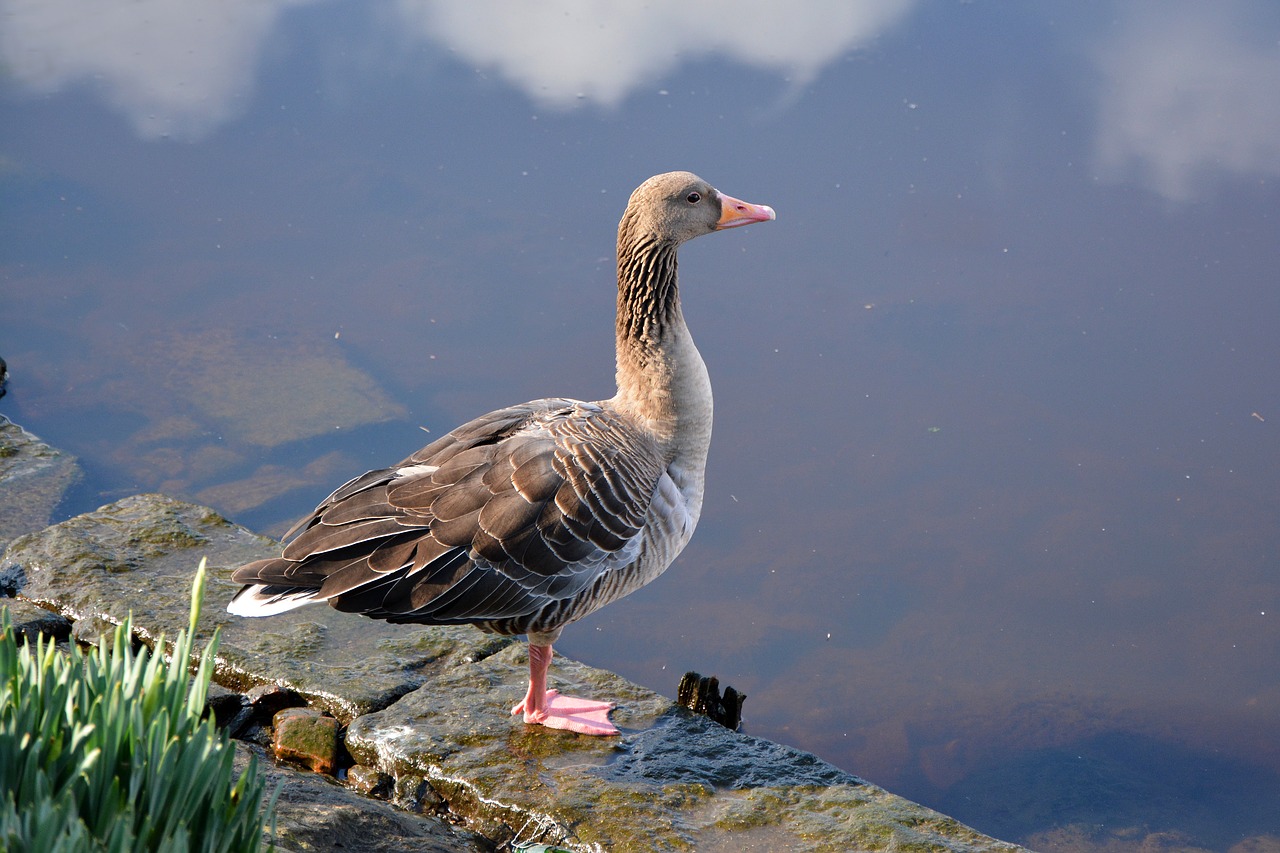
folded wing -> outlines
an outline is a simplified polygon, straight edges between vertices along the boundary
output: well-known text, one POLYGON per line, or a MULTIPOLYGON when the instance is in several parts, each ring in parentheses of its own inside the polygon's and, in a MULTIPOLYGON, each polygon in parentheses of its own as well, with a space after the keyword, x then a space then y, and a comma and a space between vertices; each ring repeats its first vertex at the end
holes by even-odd
POLYGON ((496 411, 459 427, 391 468, 368 472, 339 488, 290 532, 282 557, 251 563, 234 572, 233 580, 249 585, 233 601, 232 612, 260 616, 324 599, 337 608, 397 622, 454 623, 512 621, 509 632, 524 632, 531 617, 590 592, 603 574, 624 570, 638 559, 646 517, 666 464, 652 440, 620 415, 597 405, 550 398, 496 411))

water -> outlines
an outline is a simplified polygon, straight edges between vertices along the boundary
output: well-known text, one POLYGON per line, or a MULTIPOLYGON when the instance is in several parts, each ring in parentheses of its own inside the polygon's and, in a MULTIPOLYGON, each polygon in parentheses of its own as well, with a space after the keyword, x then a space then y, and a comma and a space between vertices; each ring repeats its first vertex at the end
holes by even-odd
POLYGON ((986 831, 1047 850, 1274 849, 1280 844, 1280 401, 1277 396, 1280 241, 1280 10, 1262 0, 1212 4, 878 2, 780 5, 654 3, 605 18, 572 4, 539 14, 505 3, 108 3, 92 14, 52 1, 0 4, 4 96, 0 103, 0 350, 13 376, 0 411, 82 460, 89 477, 61 510, 69 515, 136 491, 157 490, 212 504, 239 522, 277 534, 342 479, 399 458, 467 417, 548 394, 596 399, 612 393, 613 230, 630 189, 654 172, 691 168, 730 194, 777 208, 779 221, 694 242, 681 255, 686 314, 712 373, 718 413, 703 521, 691 547, 662 580, 571 628, 558 648, 671 695, 683 671, 697 668, 747 693, 746 730, 798 746, 986 831))

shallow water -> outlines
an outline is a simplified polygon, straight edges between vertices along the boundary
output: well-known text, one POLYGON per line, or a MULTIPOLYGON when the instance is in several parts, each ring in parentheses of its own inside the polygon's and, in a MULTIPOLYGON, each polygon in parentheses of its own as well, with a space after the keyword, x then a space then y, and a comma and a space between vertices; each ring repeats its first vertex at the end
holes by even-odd
POLYGON ((89 475, 64 514, 147 489, 213 504, 238 522, 276 534, 347 476, 394 461, 462 420, 501 405, 552 394, 597 399, 612 393, 612 258, 615 224, 631 188, 653 172, 691 168, 730 194, 777 208, 779 221, 697 241, 682 252, 684 309, 716 384, 717 419, 703 520, 692 546, 662 580, 569 629, 559 649, 672 695, 683 671, 697 668, 747 693, 746 730, 795 745, 988 832, 1049 850, 1280 846, 1280 396, 1280 239, 1280 9, 1269 3, 969 3, 651 4, 601 19, 573 3, 539 14, 508 3, 349 2, 109 3, 90 16, 64 0, 0 3, 0 351, 13 374, 0 411, 81 459, 89 475))

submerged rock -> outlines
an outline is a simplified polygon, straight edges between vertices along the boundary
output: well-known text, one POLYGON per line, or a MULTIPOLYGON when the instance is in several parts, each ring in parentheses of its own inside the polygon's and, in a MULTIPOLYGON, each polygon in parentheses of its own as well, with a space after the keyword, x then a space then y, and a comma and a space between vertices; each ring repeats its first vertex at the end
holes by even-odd
POLYGON ((342 347, 331 340, 318 340, 302 335, 275 336, 249 335, 231 328, 190 329, 151 341, 146 350, 136 354, 140 369, 156 377, 158 385, 215 421, 228 436, 257 446, 270 447, 331 432, 338 425, 345 429, 402 417, 406 410, 383 391, 375 380, 347 360, 342 347))
MULTIPOLYGON (((193 318, 189 324, 151 326, 143 321, 118 334, 83 338, 65 354, 58 375, 75 393, 49 395, 41 401, 49 417, 112 425, 105 432, 83 438, 101 476, 119 482, 144 484, 145 489, 192 496, 231 515, 259 508, 298 489, 313 494, 364 470, 357 460, 331 453, 288 467, 252 465, 261 448, 292 446, 292 459, 309 452, 308 441, 341 430, 343 434, 405 419, 408 411, 350 357, 350 349, 341 341, 296 330, 268 334, 232 324, 193 318)), ((10 536, 39 529, 50 522, 47 518, 10 536)), ((405 432, 417 433, 412 425, 404 423, 405 432)))
MULTIPOLYGON (((53 513, 65 493, 82 475, 75 457, 53 448, 0 414, 0 549, 8 541, 23 534, 40 530, 49 524, 53 513)), ((0 588, 5 583, 0 578, 0 588)))

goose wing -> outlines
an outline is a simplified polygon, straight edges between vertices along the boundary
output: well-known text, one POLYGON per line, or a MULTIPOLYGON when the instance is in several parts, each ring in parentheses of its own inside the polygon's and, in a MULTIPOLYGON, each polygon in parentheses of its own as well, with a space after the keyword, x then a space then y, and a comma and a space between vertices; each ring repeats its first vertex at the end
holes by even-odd
POLYGON ((496 411, 461 426, 391 468, 368 472, 340 487, 296 526, 280 558, 254 562, 235 571, 233 579, 251 585, 240 593, 274 612, 316 600, 328 600, 336 608, 399 622, 455 623, 519 618, 583 593, 602 573, 630 566, 641 552, 641 532, 666 464, 654 441, 628 419, 599 405, 550 398, 496 411))

